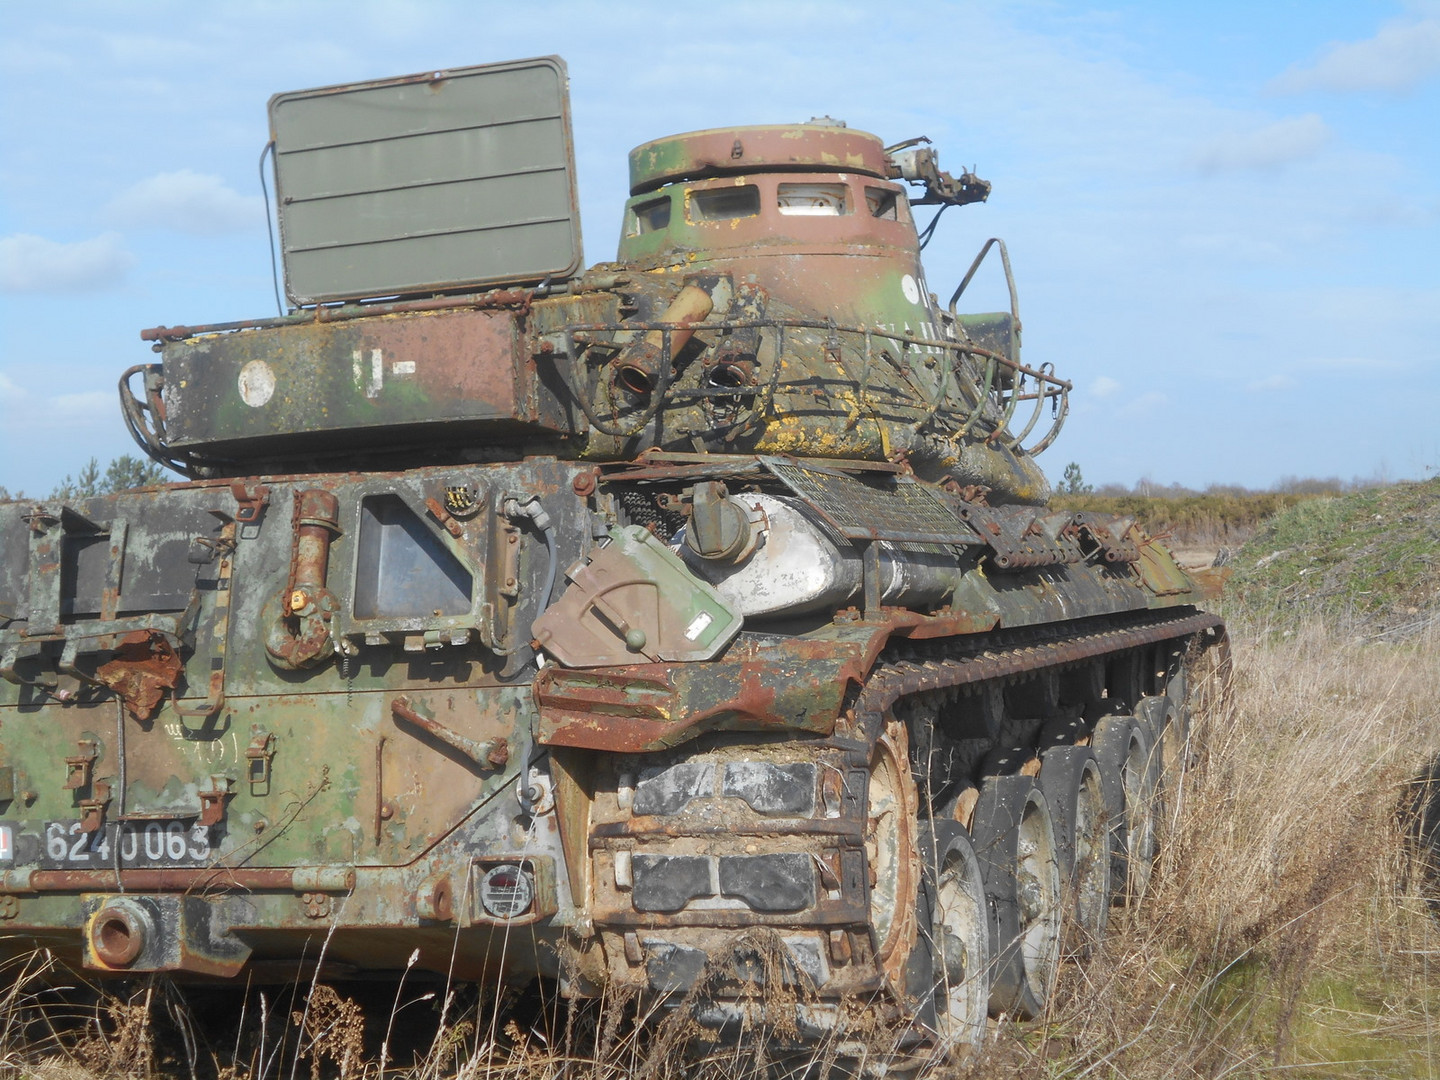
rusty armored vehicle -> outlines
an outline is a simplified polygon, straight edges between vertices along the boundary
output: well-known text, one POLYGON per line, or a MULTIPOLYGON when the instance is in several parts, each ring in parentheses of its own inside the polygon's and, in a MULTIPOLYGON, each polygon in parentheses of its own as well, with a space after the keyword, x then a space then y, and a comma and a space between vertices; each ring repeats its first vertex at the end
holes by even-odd
POLYGON ((1018 311, 958 311, 964 288, 989 251, 1011 281, 1004 245, 991 239, 946 304, 926 284, 914 211, 984 201, 989 183, 944 172, 924 139, 894 145, 833 120, 682 133, 633 149, 617 259, 582 269, 565 66, 548 58, 279 95, 269 103, 288 315, 142 332, 158 356, 123 373, 122 410, 140 446, 188 480, 69 503, 23 501, 0 505, 0 947, 11 954, 43 946, 96 976, 164 972, 197 979, 294 978, 319 958, 334 977, 419 968, 480 980, 549 978, 573 999, 619 989, 656 1000, 688 995, 717 1034, 777 1008, 800 1039, 844 1031, 854 1006, 940 1048, 978 1040, 988 1013, 1040 1014, 1064 956, 1104 930, 1110 906, 1144 892, 1167 763, 1185 759, 1187 658, 1224 635, 1167 549, 1126 520, 1053 509, 1036 458, 1057 436, 1071 383, 1021 359, 1018 311))

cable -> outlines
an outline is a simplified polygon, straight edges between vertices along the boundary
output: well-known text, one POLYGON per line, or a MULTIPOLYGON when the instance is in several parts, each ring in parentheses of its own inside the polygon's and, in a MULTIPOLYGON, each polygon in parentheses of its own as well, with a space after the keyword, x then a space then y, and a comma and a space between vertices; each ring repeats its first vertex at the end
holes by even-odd
POLYGON ((275 239, 264 166, 267 154, 271 156, 273 162, 275 142, 271 140, 263 148, 259 160, 259 173, 265 208, 265 215, 272 272, 272 283, 278 314, 283 317, 286 313, 280 296, 279 277, 275 247, 275 239))
POLYGON ((550 605, 557 573, 558 558, 556 544, 556 531, 553 526, 547 526, 543 531, 543 538, 547 548, 548 558, 547 573, 541 596, 541 601, 539 610, 543 613, 550 605))
POLYGON ((925 228, 918 236, 920 250, 923 251, 930 241, 940 218, 952 203, 944 203, 932 218, 925 228))

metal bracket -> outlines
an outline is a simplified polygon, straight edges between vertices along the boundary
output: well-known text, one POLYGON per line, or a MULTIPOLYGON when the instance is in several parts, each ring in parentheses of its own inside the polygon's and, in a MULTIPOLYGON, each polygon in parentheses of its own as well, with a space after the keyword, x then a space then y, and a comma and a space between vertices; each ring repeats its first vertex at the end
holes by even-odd
POLYGON ((106 809, 111 799, 111 785, 102 780, 94 782, 92 798, 80 800, 80 819, 81 831, 88 834, 98 832, 103 826, 106 809))
POLYGON ((236 521, 248 525, 258 525, 268 504, 270 490, 267 485, 257 484, 250 488, 240 481, 236 481, 231 484, 231 492, 237 504, 236 521))
POLYGON ((863 610, 866 617, 878 615, 882 607, 883 591, 881 580, 880 547, 878 542, 873 540, 865 544, 862 557, 863 575, 863 610))
POLYGON ((252 738, 245 752, 248 763, 248 780, 252 795, 260 795, 267 794, 271 781, 271 769, 276 737, 256 725, 252 730, 252 738), (257 790, 264 787, 263 791, 257 790))
POLYGON ((217 825, 224 819, 227 800, 232 796, 231 786, 233 782, 230 777, 220 774, 211 774, 211 789, 198 791, 201 807, 197 820, 198 825, 207 827, 217 825))
POLYGON ((97 741, 81 739, 77 743, 80 753, 66 758, 67 774, 63 790, 79 790, 88 789, 92 784, 94 764, 98 756, 97 741))

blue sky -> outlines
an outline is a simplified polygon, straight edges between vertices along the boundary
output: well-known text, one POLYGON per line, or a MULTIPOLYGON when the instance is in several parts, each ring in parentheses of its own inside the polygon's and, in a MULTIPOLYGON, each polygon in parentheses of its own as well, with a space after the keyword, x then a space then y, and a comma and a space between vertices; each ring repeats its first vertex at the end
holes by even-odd
MULTIPOLYGON (((986 236, 1007 239, 1019 285, 1026 361, 1050 364, 1077 385, 1070 423, 1041 461, 1054 478, 1074 459, 1090 481, 1272 484, 1282 476, 1422 477, 1440 465, 1440 0, 1424 2, 1077 3, 1034 0, 750 3, 234 2, 59 2, 0 6, 0 487, 42 494, 86 462, 133 451, 114 402, 119 372, 151 358, 140 328, 264 316, 275 311, 256 163, 267 136, 265 101, 277 91, 552 53, 569 63, 586 262, 613 258, 629 147, 666 133, 731 124, 790 122, 828 113, 892 142, 925 133, 950 169, 971 165, 995 186, 989 203, 950 212, 926 254, 930 286, 946 297, 986 236)), ((984 282, 977 306, 1001 306, 999 278, 984 282)))

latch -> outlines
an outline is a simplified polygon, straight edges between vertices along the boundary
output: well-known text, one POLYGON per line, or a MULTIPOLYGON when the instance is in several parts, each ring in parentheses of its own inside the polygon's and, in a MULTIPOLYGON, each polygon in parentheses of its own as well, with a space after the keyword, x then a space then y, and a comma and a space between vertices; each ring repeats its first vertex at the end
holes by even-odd
POLYGON ((67 775, 63 790, 79 790, 88 789, 92 784, 94 764, 98 756, 97 741, 83 739, 78 741, 79 754, 66 758, 67 775))
POLYGON ((104 780, 96 780, 93 786, 92 797, 80 801, 80 824, 82 833, 94 833, 100 831, 103 826, 106 809, 111 799, 111 785, 104 780))
POLYGON ((207 827, 217 825, 224 819, 226 802, 234 794, 231 790, 232 780, 223 774, 212 774, 210 777, 211 789, 198 791, 201 807, 197 820, 198 825, 207 827))
POLYGON ((248 780, 251 790, 251 794, 256 796, 268 794, 271 781, 271 767, 274 754, 275 736, 255 725, 252 729, 252 738, 245 752, 248 763, 248 780))

